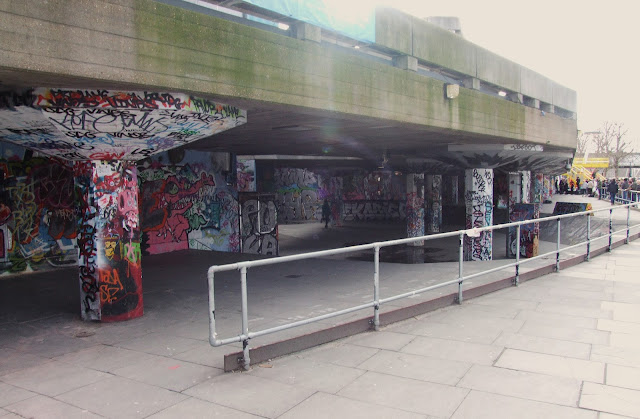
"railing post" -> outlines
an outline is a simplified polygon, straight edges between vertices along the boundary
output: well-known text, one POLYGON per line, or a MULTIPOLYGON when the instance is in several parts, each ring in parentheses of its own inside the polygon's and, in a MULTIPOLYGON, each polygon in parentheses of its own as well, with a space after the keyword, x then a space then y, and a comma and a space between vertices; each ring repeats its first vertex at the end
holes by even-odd
POLYGON ((556 272, 560 272, 560 254, 561 234, 561 220, 559 217, 557 220, 557 242, 556 263, 556 272))
POLYGON ((515 272, 514 285, 517 286, 519 285, 519 275, 520 253, 520 244, 521 230, 521 226, 522 225, 518 224, 516 230, 516 259, 515 272))
POLYGON ((458 304, 462 304, 463 298, 462 288, 463 286, 463 267, 464 251, 463 246, 465 233, 461 232, 459 236, 459 270, 458 281, 459 279, 458 286, 458 304))
POLYGON ((249 333, 248 324, 248 309, 247 286, 247 267, 240 267, 241 281, 242 324, 242 331, 244 338, 242 342, 243 346, 243 370, 250 370, 250 358, 248 337, 249 333))
POLYGON ((379 315, 379 302, 380 298, 379 291, 379 260, 380 246, 375 246, 374 249, 374 329, 378 332, 380 324, 379 315))
POLYGON ((630 234, 630 213, 631 205, 628 205, 627 207, 627 211, 626 230, 626 235, 625 244, 629 244, 630 240, 629 238, 630 234))
POLYGON ((608 243, 608 247, 607 251, 610 252, 611 252, 612 248, 612 215, 613 209, 612 207, 609 211, 609 232, 608 243))
POLYGON ((591 240, 591 215, 593 214, 587 214, 587 246, 586 257, 586 261, 590 261, 591 240))
POLYGON ((210 344, 213 345, 216 339, 215 326, 215 306, 214 283, 214 272, 212 268, 208 269, 208 292, 209 314, 209 336, 210 344))

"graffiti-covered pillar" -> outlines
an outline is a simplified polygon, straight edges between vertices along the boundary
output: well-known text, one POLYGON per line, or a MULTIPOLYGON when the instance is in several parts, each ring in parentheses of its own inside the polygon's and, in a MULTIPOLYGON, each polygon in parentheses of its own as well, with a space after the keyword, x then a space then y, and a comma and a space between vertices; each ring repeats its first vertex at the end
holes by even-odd
POLYGON ((425 190, 427 198, 426 203, 426 225, 427 233, 439 233, 442 229, 442 175, 427 175, 425 181, 425 190))
MULTIPOLYGON (((493 169, 467 169, 465 172, 465 195, 466 217, 466 228, 468 229, 484 227, 493 225, 493 169)), ((465 235, 465 243, 464 254, 465 260, 492 260, 492 231, 487 231, 477 234, 465 235)))
POLYGON ((509 194, 508 199, 508 211, 510 215, 513 211, 514 207, 516 203, 521 203, 522 189, 521 184, 522 180, 520 172, 514 173, 508 173, 508 190, 509 194))
MULTIPOLYGON (((407 237, 419 237, 425 235, 424 214, 424 174, 407 174, 407 188, 406 205, 407 227, 407 237)), ((414 246, 422 246, 424 242, 418 242, 411 244, 414 246)))
POLYGON ((531 194, 532 186, 531 171, 521 171, 521 198, 520 203, 531 203, 531 194))
POLYGON ((542 203, 544 199, 543 197, 544 193, 544 177, 543 173, 535 173, 534 178, 533 199, 533 203, 542 203))
POLYGON ((450 179, 451 184, 451 188, 450 193, 451 204, 455 206, 459 205, 459 180, 458 176, 451 176, 450 179))
POLYGON ((81 315, 83 320, 118 321, 140 317, 143 313, 142 282, 138 196, 137 169, 135 163, 124 161, 81 161, 74 164, 74 176, 78 199, 77 203, 78 217, 78 233, 77 238, 81 304, 81 315))

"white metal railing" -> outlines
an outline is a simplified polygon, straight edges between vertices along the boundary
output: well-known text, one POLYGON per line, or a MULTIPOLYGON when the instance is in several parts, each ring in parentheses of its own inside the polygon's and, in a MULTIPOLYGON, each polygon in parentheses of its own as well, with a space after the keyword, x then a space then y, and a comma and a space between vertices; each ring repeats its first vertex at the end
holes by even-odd
POLYGON ((462 303, 463 281, 515 266, 514 286, 519 284, 520 265, 555 254, 555 272, 560 271, 560 253, 586 244, 586 261, 590 260, 592 242, 608 237, 607 251, 611 251, 613 235, 626 231, 625 243, 629 243, 630 229, 640 227, 640 223, 630 227, 630 208, 636 204, 626 204, 606 208, 509 223, 479 228, 401 239, 306 253, 261 260, 245 261, 231 264, 211 266, 208 270, 209 308, 209 341, 212 346, 219 346, 239 342, 243 343, 243 368, 248 369, 250 365, 249 347, 248 343, 250 339, 346 314, 367 308, 374 308, 373 323, 375 330, 379 329, 380 305, 411 296, 458 283, 458 292, 457 303, 462 303), (374 249, 373 299, 366 303, 314 317, 254 332, 249 331, 247 288, 247 272, 249 268, 283 263, 313 258, 357 252, 374 249), (381 299, 379 283, 380 248, 444 238, 459 236, 459 248, 458 277, 448 281, 381 299), (478 233, 516 226, 516 247, 515 262, 510 263, 465 276, 463 275, 464 255, 464 236, 477 237, 478 233), (214 285, 214 277, 217 272, 240 270, 242 322, 241 334, 220 340, 216 331, 216 315, 214 285), (537 223, 555 220, 557 224, 557 245, 556 250, 521 260, 520 251, 521 226, 532 223, 537 223), (591 217, 587 216, 587 241, 561 248, 560 244, 562 219, 594 214, 609 211, 608 234, 593 238, 591 236, 591 217), (613 210, 627 208, 626 228, 613 232, 613 210))

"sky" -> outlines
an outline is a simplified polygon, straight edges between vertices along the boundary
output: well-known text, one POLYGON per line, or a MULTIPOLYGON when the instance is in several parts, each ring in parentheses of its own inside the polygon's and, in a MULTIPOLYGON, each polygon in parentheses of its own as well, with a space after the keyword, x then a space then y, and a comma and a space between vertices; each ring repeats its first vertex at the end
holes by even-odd
POLYGON ((640 121, 638 101, 640 97, 640 49, 637 44, 640 40, 640 0, 608 0, 604 1, 586 0, 535 0, 531 1, 511 0, 395 0, 386 2, 392 7, 419 17, 436 16, 456 16, 460 18, 463 35, 466 39, 491 51, 531 69, 577 92, 578 128, 581 132, 597 131, 606 121, 623 123, 628 130, 626 138, 632 142, 635 151, 640 151, 640 121))

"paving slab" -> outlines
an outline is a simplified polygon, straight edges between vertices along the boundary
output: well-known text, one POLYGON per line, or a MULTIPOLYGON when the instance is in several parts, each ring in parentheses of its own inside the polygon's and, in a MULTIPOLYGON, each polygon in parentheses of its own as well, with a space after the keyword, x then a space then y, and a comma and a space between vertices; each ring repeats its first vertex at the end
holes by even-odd
POLYGON ((308 388, 286 384, 252 375, 241 373, 232 373, 219 376, 190 388, 183 393, 197 398, 263 417, 274 418, 278 417, 315 393, 316 391, 308 388))
POLYGON ((636 418, 640 417, 640 391, 606 385, 591 383, 585 383, 582 390, 582 394, 579 403, 579 407, 590 409, 636 418))
POLYGON ((637 368, 612 364, 607 364, 606 380, 606 384, 613 386, 637 390, 640 390, 640 368, 637 368))
POLYGON ((503 350, 503 346, 481 344, 434 338, 418 337, 402 349, 402 352, 441 359, 466 362, 483 365, 492 365, 503 350))
POLYGON ((378 404, 363 402, 344 397, 318 392, 281 416, 280 419, 296 419, 300 418, 313 419, 331 419, 338 418, 369 419, 374 418, 385 419, 389 418, 400 419, 430 419, 424 415, 384 406, 378 404))
POLYGON ((601 362, 590 361, 567 357, 510 349, 506 349, 495 364, 498 367, 510 369, 537 373, 560 377, 572 378, 579 381, 589 381, 599 383, 604 383, 605 369, 605 364, 601 362))
POLYGON ((15 386, 38 393, 50 396, 55 396, 66 392, 70 390, 82 387, 109 377, 109 375, 101 372, 56 361, 50 361, 50 362, 34 367, 21 370, 2 376, 2 381, 15 386))
POLYGON ((37 395, 37 394, 19 387, 13 386, 6 383, 0 382, 0 407, 6 406, 19 401, 31 398, 37 395))
POLYGON ((451 385, 456 385, 469 369, 472 365, 465 362, 446 360, 398 352, 386 351, 382 350, 358 366, 358 368, 370 371, 407 378, 411 378, 422 381, 451 385))
POLYGON ((432 416, 445 417, 451 416, 467 395, 468 390, 449 386, 371 372, 367 372, 339 392, 338 395, 365 402, 432 416))
POLYGON ((574 342, 530 335, 526 335, 517 333, 503 332, 493 343, 495 346, 504 347, 554 355, 572 357, 582 359, 589 359, 592 345, 580 342, 574 342))
POLYGON ((317 361, 348 367, 357 367, 380 351, 379 349, 366 347, 348 343, 344 339, 339 341, 330 343, 313 348, 307 350, 299 353, 301 357, 317 361))
POLYGON ((221 419, 256 419, 260 417, 244 412, 198 399, 194 398, 188 398, 188 399, 178 403, 148 417, 148 419, 174 419, 180 417, 186 419, 208 419, 212 418, 221 419))
POLYGON ((266 363, 258 364, 247 373, 259 377, 298 387, 321 391, 327 393, 334 394, 346 386, 365 373, 365 369, 345 367, 312 360, 294 355, 277 363, 266 363))
POLYGON ((5 407, 8 411, 27 418, 53 418, 76 419, 97 419, 103 417, 88 411, 46 396, 38 395, 34 397, 5 407))
POLYGON ((223 370, 200 365, 165 357, 155 356, 150 356, 149 358, 121 368, 111 371, 114 375, 156 386, 173 391, 180 392, 209 379, 215 376, 223 374, 223 370))
POLYGON ((452 417, 452 419, 484 419, 507 418, 529 419, 552 418, 575 419, 598 419, 598 412, 557 405, 558 404, 547 403, 472 390, 460 406, 452 417))
POLYGON ((119 377, 112 376, 98 382, 58 395, 56 399, 99 415, 112 418, 143 418, 185 400, 187 396, 157 387, 119 377))
POLYGON ((459 387, 526 399, 551 403, 568 406, 575 406, 578 400, 580 392, 580 382, 576 379, 561 377, 555 377, 547 375, 487 366, 474 365, 458 384, 459 387))

